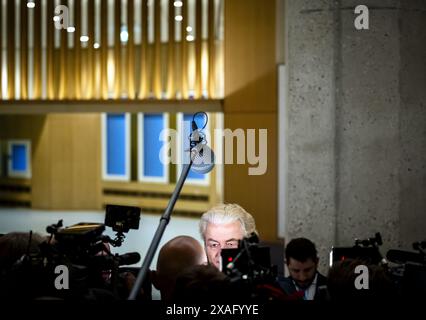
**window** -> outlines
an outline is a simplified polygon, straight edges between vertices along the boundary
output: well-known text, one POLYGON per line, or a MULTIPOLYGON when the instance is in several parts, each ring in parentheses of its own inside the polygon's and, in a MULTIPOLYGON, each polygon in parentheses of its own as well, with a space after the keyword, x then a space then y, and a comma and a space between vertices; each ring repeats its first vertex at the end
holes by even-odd
MULTIPOLYGON (((178 146, 177 153, 178 158, 177 173, 177 179, 179 179, 182 169, 182 164, 186 164, 190 162, 189 149, 189 136, 191 132, 191 123, 193 118, 193 114, 182 113, 178 113, 177 116, 178 146)), ((206 185, 210 185, 210 173, 206 174, 201 174, 194 172, 190 169, 186 182, 189 184, 206 185)), ((212 144, 210 130, 210 125, 209 122, 204 130, 207 139, 207 143, 211 148, 212 144)), ((200 118, 196 118, 197 127, 201 128, 204 124, 204 117, 200 115, 200 118)))
POLYGON ((107 180, 126 181, 130 181, 130 115, 122 113, 123 114, 102 114, 102 171, 103 179, 107 180))
POLYGON ((165 161, 167 156, 168 149, 164 147, 164 138, 160 136, 161 132, 169 127, 169 116, 165 113, 139 113, 138 117, 138 171, 139 181, 169 183, 169 163, 165 161))
POLYGON ((8 153, 9 157, 8 166, 8 176, 16 178, 31 178, 31 142, 28 140, 9 140, 8 143, 8 153))

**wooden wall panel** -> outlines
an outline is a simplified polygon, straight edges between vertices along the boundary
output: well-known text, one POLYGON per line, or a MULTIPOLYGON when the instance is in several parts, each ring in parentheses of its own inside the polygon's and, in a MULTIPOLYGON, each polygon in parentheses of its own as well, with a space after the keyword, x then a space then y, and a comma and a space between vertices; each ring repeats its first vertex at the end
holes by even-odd
POLYGON ((75 115, 72 124, 71 130, 72 134, 71 149, 72 150, 71 157, 73 181, 72 186, 73 192, 72 207, 76 209, 90 208, 99 209, 101 200, 101 142, 100 127, 101 123, 99 114, 91 114, 87 115, 75 115))
POLYGON ((42 22, 41 23, 42 15, 42 10, 41 6, 36 6, 34 10, 33 41, 33 80, 32 84, 33 88, 33 98, 37 99, 41 98, 42 88, 42 70, 41 72, 42 66, 42 50, 41 46, 42 22))
POLYGON ((20 2, 20 26, 21 30, 20 35, 20 91, 20 99, 28 99, 28 52, 29 54, 28 45, 28 9, 25 4, 26 3, 20 2))
MULTIPOLYGON (((253 168, 258 166, 248 164, 246 144, 246 164, 226 164, 224 167, 224 188, 225 202, 230 203, 238 203, 254 216, 261 239, 271 241, 277 239, 277 188, 278 184, 277 153, 277 119, 274 113, 251 113, 249 114, 231 114, 225 115, 225 128, 241 128, 245 131, 246 141, 247 143, 247 129, 256 129, 256 155, 258 155, 259 145, 259 128, 267 129, 267 169, 264 175, 249 175, 249 167, 253 168)), ((236 143, 234 143, 234 163, 236 163, 236 143)))
POLYGON ((30 139, 32 143, 32 170, 31 187, 32 191, 31 198, 32 207, 39 209, 101 209, 101 172, 100 167, 101 161, 100 114, 76 114, 70 115, 52 114, 47 116, 42 115, 20 116, 0 116, 0 139, 30 139))
POLYGON ((275 23, 276 9, 275 0, 234 0, 225 2, 225 112, 253 112, 260 111, 265 112, 269 111, 276 112, 277 108, 277 83, 275 38, 275 23))
MULTIPOLYGON (((277 196, 278 192, 277 159, 277 75, 275 41, 276 43, 275 29, 276 5, 275 0, 234 0, 225 2, 225 88, 224 111, 225 127, 234 130, 238 128, 244 129, 247 137, 247 128, 268 129, 268 166, 265 174, 257 176, 248 174, 249 165, 227 164, 224 171, 224 198, 225 202, 239 203, 255 217, 261 239, 270 241, 277 240, 277 196)), ((258 138, 258 130, 256 136, 258 138)))
POLYGON ((5 3, 7 3, 7 20, 6 25, 7 43, 6 47, 7 51, 6 55, 7 59, 7 81, 8 95, 8 99, 11 100, 15 99, 15 65, 16 67, 15 55, 15 2, 9 1, 5 3))
POLYGON ((49 115, 50 132, 49 136, 50 146, 51 176, 50 187, 51 185, 51 207, 57 209, 100 209, 100 115, 86 115, 74 114, 72 115, 49 115))
MULTIPOLYGON (((2 61, 3 59, 3 32, 0 32, 0 55, 2 61)), ((3 23, 3 5, 1 0, 0 3, 0 25, 2 29, 3 23)), ((5 93, 3 94, 3 90, 4 89, 0 88, 0 99, 4 100, 3 99, 3 95, 4 96, 7 94, 5 93)), ((3 63, 1 63, 0 66, 0 74, 3 74, 3 63)))
POLYGON ((2 115, 0 118, 0 140, 4 141, 8 139, 18 139, 31 140, 31 145, 32 157, 34 158, 36 149, 40 142, 41 134, 45 125, 46 116, 42 115, 28 115, 24 116, 10 115, 2 115))
POLYGON ((44 193, 40 195, 39 190, 47 190, 46 194, 50 194, 47 184, 46 176, 47 170, 49 167, 49 158, 39 154, 39 148, 42 143, 43 145, 43 137, 46 132, 46 121, 47 117, 43 115, 11 116, 4 116, 0 116, 0 140, 15 139, 27 139, 31 140, 32 161, 32 179, 30 179, 31 195, 31 202, 33 206, 35 202, 41 208, 47 208, 46 202, 38 203, 36 199, 43 199, 44 193), (44 185, 40 188, 33 182, 36 181, 44 185))
POLYGON ((39 134, 45 122, 46 116, 42 115, 28 115, 24 116, 12 115, 0 115, 0 139, 31 139, 33 144, 37 144, 39 138, 39 134))
POLYGON ((39 209, 51 209, 51 197, 52 193, 51 184, 51 167, 50 146, 49 135, 50 137, 50 130, 49 121, 47 120, 48 116, 45 116, 45 120, 39 134, 39 139, 37 145, 33 147, 33 158, 32 165, 33 169, 31 182, 32 186, 32 207, 39 209))
POLYGON ((71 123, 73 116, 51 115, 48 117, 50 133, 48 137, 49 143, 50 166, 51 206, 52 208, 61 209, 65 209, 70 203, 73 197, 72 188, 73 179, 72 172, 72 166, 70 157, 73 151, 71 147, 71 123))

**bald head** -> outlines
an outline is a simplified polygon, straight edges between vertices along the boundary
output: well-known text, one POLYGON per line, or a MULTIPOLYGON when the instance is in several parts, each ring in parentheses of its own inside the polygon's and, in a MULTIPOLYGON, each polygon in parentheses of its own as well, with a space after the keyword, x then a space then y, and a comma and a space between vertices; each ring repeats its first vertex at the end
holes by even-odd
POLYGON ((162 299, 167 300, 173 290, 175 281, 178 275, 183 271, 190 267, 202 264, 206 262, 206 256, 203 248, 197 240, 189 236, 178 236, 167 242, 160 250, 157 262, 157 269, 154 276, 153 282, 156 287, 161 291, 162 299))
POLYGON ((169 241, 161 248, 157 263, 157 272, 163 276, 169 278, 175 278, 176 274, 189 267, 201 264, 204 262, 205 256, 204 251, 200 243, 194 238, 187 236, 178 236, 169 241))

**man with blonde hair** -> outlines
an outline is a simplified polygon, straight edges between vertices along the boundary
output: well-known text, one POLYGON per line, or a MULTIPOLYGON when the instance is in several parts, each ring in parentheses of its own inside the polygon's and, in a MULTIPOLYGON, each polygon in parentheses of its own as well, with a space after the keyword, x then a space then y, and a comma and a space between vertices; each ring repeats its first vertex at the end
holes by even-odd
POLYGON ((221 204, 212 208, 202 215, 199 227, 200 227, 200 232, 205 246, 208 262, 220 270, 221 266, 221 249, 228 249, 237 248, 240 240, 253 234, 257 234, 254 218, 247 211, 237 204, 221 204))

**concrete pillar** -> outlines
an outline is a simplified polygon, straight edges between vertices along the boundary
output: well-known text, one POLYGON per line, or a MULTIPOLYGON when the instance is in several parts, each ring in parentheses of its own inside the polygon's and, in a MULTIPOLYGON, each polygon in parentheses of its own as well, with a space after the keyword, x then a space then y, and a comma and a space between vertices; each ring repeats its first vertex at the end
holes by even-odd
POLYGON ((355 238, 365 238, 373 236, 375 232, 381 232, 384 244, 382 252, 398 247, 409 249, 413 241, 424 240, 426 235, 426 89, 426 1, 372 0, 363 2, 369 9, 369 30, 357 30, 354 25, 355 16, 354 9, 360 2, 352 0, 328 1, 308 1, 288 0, 286 10, 287 27, 288 111, 288 168, 286 222, 286 240, 304 235, 317 243, 322 261, 321 269, 325 271, 330 246, 351 246, 355 238))
POLYGON ((401 1, 400 24, 400 55, 401 59, 400 68, 400 99, 401 103, 400 118, 401 160, 400 165, 400 239, 402 247, 410 248, 413 241, 426 240, 426 1, 418 0, 401 1))
POLYGON ((399 70, 400 66, 399 19, 398 1, 372 1, 365 3, 369 8, 369 30, 357 30, 354 25, 354 7, 359 4, 352 0, 341 0, 339 13, 340 21, 334 27, 339 30, 339 37, 333 49, 336 53, 336 151, 337 167, 336 184, 337 232, 336 245, 353 245, 353 238, 369 238, 377 232, 381 232, 386 249, 396 246, 398 241, 399 203, 399 166, 400 156, 399 123, 400 119, 399 70))
POLYGON ((336 223, 335 218, 336 209, 335 205, 335 176, 336 172, 334 148, 335 138, 335 98, 334 71, 335 53, 333 49, 336 35, 334 10, 329 10, 333 5, 333 1, 288 0, 286 9, 288 46, 286 61, 288 76, 288 130, 287 134, 288 156, 288 169, 286 223, 286 240, 301 236, 310 238, 316 243, 320 253, 321 264, 323 268, 327 263, 326 257, 330 247, 334 244, 336 223))

